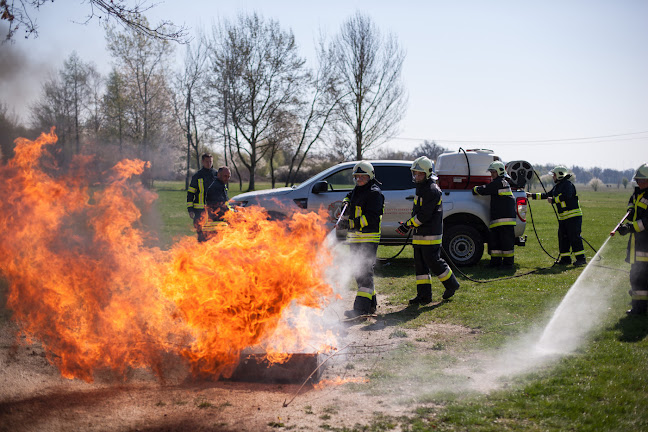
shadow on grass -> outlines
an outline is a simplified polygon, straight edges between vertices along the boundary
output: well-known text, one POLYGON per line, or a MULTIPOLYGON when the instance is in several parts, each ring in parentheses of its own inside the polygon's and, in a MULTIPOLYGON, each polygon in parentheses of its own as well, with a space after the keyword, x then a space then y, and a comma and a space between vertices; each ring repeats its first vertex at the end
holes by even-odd
POLYGON ((613 329, 622 331, 618 339, 620 342, 640 342, 648 336, 648 316, 638 316, 628 315, 619 320, 613 329))
POLYGON ((453 300, 443 300, 443 301, 432 303, 426 306, 420 307, 412 305, 400 310, 381 315, 377 318, 376 322, 365 326, 360 330, 364 331, 369 331, 378 330, 386 327, 399 325, 415 319, 420 315, 438 308, 452 301, 453 300))

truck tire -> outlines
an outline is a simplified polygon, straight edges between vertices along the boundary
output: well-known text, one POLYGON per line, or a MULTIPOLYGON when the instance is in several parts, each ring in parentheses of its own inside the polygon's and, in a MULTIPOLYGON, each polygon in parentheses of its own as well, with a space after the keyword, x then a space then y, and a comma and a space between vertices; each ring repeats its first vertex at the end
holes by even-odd
POLYGON ((465 225, 453 225, 446 229, 443 235, 443 247, 446 252, 454 264, 460 267, 474 265, 478 263, 482 256, 484 251, 484 241, 479 231, 471 226, 465 225))

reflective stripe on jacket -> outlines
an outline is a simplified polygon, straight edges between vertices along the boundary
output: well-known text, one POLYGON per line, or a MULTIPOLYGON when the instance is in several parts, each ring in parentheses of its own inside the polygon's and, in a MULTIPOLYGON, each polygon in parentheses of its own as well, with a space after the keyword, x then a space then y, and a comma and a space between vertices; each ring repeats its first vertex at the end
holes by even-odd
POLYGON ((370 181, 365 185, 361 187, 357 186, 344 198, 343 202, 348 202, 349 204, 345 212, 349 217, 349 229, 347 233, 347 241, 350 243, 380 243, 381 223, 384 205, 384 197, 375 179, 370 181))
POLYGON ((628 205, 628 209, 630 213, 626 220, 632 224, 632 231, 628 242, 627 255, 627 260, 630 264, 637 262, 648 262, 648 189, 642 191, 637 187, 630 199, 628 205))
POLYGON ((515 200, 509 184, 504 176, 498 176, 486 185, 473 187, 473 194, 480 195, 491 195, 490 218, 491 218, 489 228, 509 225, 516 226, 516 220, 515 200))
POLYGON ((563 220, 578 216, 582 216, 582 211, 580 207, 576 189, 573 183, 568 178, 564 178, 556 183, 550 191, 546 193, 538 193, 532 194, 532 199, 545 199, 549 197, 553 197, 559 220, 563 220))
POLYGON ((413 227, 414 231, 412 241, 412 245, 432 245, 441 244, 442 240, 443 224, 442 193, 441 189, 430 178, 425 181, 416 185, 416 194, 414 198, 413 208, 410 219, 406 221, 406 225, 413 227))

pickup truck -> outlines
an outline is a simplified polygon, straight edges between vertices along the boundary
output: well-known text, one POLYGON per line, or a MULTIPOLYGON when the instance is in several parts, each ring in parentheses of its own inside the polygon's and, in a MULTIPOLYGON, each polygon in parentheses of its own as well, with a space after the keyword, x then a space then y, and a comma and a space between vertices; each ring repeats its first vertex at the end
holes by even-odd
MULTIPOLYGON (((351 161, 336 165, 316 175, 297 186, 250 192, 239 194, 230 200, 230 206, 244 206, 258 205, 265 208, 271 218, 282 218, 295 211, 315 211, 323 207, 329 214, 328 224, 332 228, 340 213, 343 199, 353 188, 352 171, 356 161, 351 161)), ((443 247, 456 265, 463 266, 474 265, 481 259, 488 232, 490 197, 473 196, 471 190, 445 190, 443 196, 444 226, 443 247)), ((400 222, 410 218, 415 192, 415 188, 410 171, 411 161, 377 160, 371 161, 385 198, 385 202, 380 245, 402 245, 408 239, 396 233, 400 222)), ((514 190, 517 206, 516 244, 523 245, 525 241, 524 233, 526 222, 526 197, 523 190, 514 190)), ((346 234, 343 230, 338 230, 337 236, 342 240, 346 234)))

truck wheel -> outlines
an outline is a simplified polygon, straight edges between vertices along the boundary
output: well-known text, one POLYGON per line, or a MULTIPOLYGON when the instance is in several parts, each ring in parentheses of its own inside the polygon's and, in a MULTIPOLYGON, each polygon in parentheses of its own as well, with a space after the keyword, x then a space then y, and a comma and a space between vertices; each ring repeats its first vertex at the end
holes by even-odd
POLYGON ((453 262, 458 266, 467 266, 474 265, 479 262, 483 254, 484 248, 484 240, 478 230, 468 225, 454 225, 445 230, 443 237, 443 247, 453 262))

